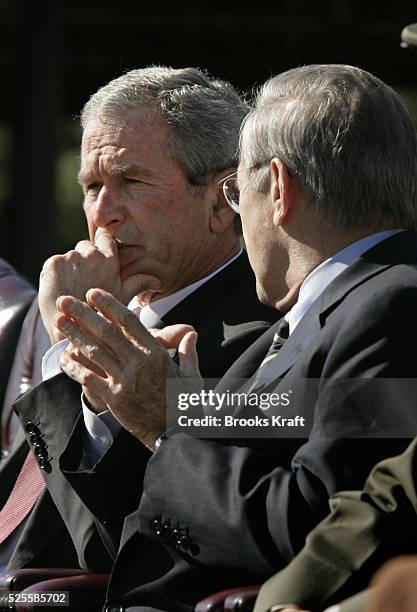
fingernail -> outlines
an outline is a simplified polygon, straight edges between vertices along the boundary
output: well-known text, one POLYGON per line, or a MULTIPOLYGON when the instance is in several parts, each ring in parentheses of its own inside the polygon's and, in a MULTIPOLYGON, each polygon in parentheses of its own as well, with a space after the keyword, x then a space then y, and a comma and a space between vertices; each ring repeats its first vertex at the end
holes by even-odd
POLYGON ((98 304, 102 302, 103 297, 101 292, 99 290, 95 289, 90 289, 87 293, 87 299, 91 301, 98 304))
POLYGON ((75 303, 73 299, 69 296, 61 296, 57 299, 56 304, 59 310, 72 311, 75 309, 75 303))
POLYGON ((55 325, 58 329, 62 331, 66 331, 70 329, 71 328, 71 324, 69 320, 61 315, 57 317, 55 321, 55 325))

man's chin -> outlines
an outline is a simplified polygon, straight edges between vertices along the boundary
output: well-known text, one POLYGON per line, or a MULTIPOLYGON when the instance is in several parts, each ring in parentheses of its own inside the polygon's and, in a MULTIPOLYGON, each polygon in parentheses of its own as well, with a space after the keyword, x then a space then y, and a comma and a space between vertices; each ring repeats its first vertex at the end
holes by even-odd
POLYGON ((160 291, 156 290, 148 289, 150 290, 145 290, 137 295, 138 300, 140 303, 142 307, 148 305, 152 302, 156 300, 160 294, 160 291))
POLYGON ((267 292, 263 286, 258 282, 256 284, 256 290, 258 298, 259 301, 263 304, 269 306, 275 307, 275 303, 274 299, 269 296, 267 292))
POLYGON ((138 297, 141 304, 145 305, 155 300, 160 293, 162 283, 158 277, 148 274, 133 273, 128 275, 122 274, 121 270, 122 292, 129 301, 134 297, 138 297))

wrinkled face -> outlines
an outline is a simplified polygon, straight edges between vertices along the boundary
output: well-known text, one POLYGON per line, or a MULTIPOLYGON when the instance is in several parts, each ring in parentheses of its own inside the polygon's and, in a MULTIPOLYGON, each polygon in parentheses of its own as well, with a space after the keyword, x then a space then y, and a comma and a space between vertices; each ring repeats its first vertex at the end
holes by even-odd
POLYGON ((269 188, 266 192, 255 190, 250 184, 248 171, 243 168, 239 167, 238 175, 238 182, 240 193, 240 213, 245 244, 251 266, 255 273, 258 298, 263 303, 278 307, 279 302, 286 294, 288 290, 285 279, 288 268, 288 256, 286 250, 280 243, 280 230, 273 223, 274 212, 273 201, 269 188))
POLYGON ((130 115, 119 122, 104 122, 92 120, 87 125, 82 138, 81 165, 79 180, 84 192, 84 206, 91 241, 102 228, 111 233, 118 243, 122 281, 132 275, 149 274, 159 279, 161 283, 161 295, 167 295, 192 282, 200 249, 208 239, 208 221, 209 207, 203 194, 190 184, 181 166, 169 157, 167 149, 168 127, 164 119, 158 116, 151 116, 147 112, 130 115))

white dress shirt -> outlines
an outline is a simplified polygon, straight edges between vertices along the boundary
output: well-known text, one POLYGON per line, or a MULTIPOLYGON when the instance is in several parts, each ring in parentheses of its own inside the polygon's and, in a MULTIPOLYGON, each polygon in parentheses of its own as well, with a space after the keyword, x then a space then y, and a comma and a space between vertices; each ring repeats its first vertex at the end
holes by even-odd
POLYGON ((287 314, 286 317, 289 324, 289 333, 291 334, 294 330, 315 300, 320 296, 330 283, 359 257, 379 243, 391 236, 404 230, 400 229, 383 231, 368 236, 353 243, 322 263, 311 272, 305 279, 300 287, 298 301, 287 314))

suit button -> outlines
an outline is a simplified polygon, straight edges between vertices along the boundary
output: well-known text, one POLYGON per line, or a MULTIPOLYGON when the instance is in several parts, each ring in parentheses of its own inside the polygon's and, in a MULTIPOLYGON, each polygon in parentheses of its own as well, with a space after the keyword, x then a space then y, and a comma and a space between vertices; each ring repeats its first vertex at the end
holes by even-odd
POLYGON ((32 446, 37 445, 40 439, 37 433, 32 433, 29 438, 29 441, 32 446))
POLYGON ((38 457, 47 459, 47 454, 43 445, 39 444, 35 444, 33 448, 34 455, 38 457))
POLYGON ((170 521, 169 520, 165 522, 162 527, 162 533, 163 537, 168 538, 170 538, 172 534, 173 529, 172 529, 170 521))
POLYGON ((174 540, 175 539, 178 544, 181 537, 182 534, 180 529, 178 527, 174 529, 173 529, 171 534, 174 540))
POLYGON ((40 435, 40 432, 38 428, 33 422, 30 421, 26 423, 24 428, 27 433, 32 434, 40 435))
POLYGON ((151 527, 154 533, 159 536, 162 532, 161 524, 159 520, 157 519, 156 519, 152 521, 151 527))
POLYGON ((44 457, 37 457, 37 461, 39 466, 42 470, 46 470, 46 469, 49 465, 49 464, 48 460, 44 457))

